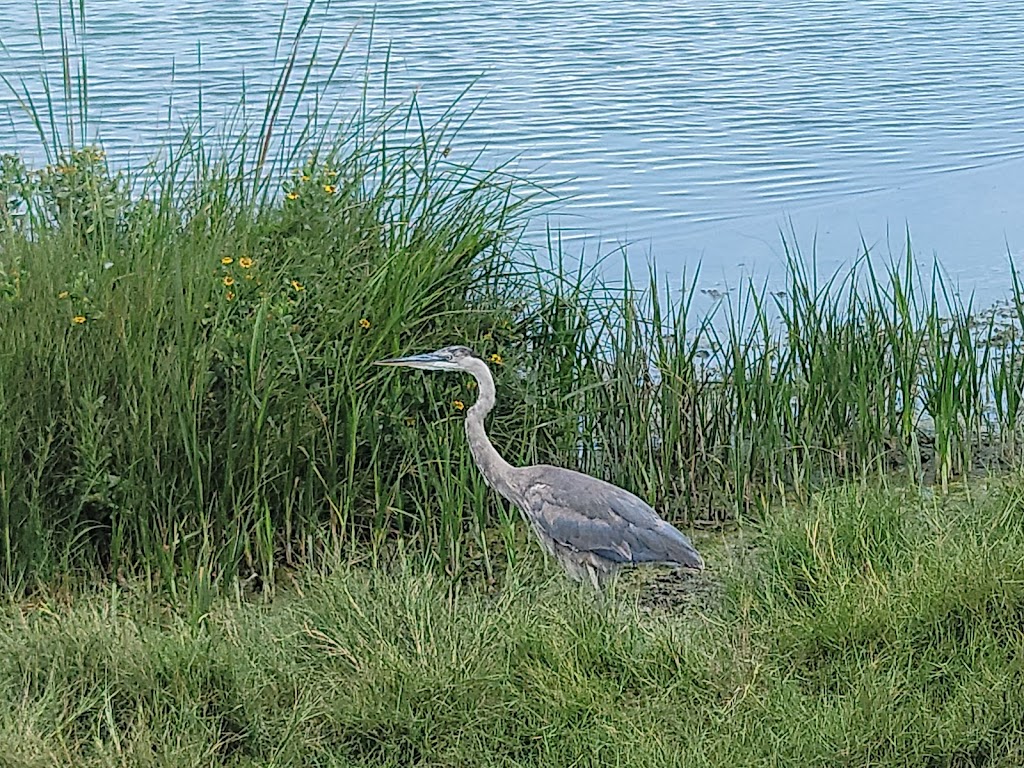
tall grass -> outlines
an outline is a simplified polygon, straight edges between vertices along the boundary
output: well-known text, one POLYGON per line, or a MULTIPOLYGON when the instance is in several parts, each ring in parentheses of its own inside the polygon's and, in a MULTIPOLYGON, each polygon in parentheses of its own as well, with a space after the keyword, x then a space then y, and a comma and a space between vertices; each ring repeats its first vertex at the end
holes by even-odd
MULTIPOLYGON (((40 131, 53 162, 35 171, 12 155, 4 159, 2 282, 0 490, 3 542, 0 573, 10 586, 81 566, 98 566, 112 574, 138 569, 173 588, 179 574, 218 579, 243 573, 271 585, 275 566, 344 555, 386 530, 452 544, 439 549, 443 567, 456 569, 465 508, 448 506, 463 490, 426 461, 435 442, 421 438, 417 427, 451 411, 449 386, 373 377, 370 362, 416 343, 442 344, 454 337, 480 338, 503 314, 488 294, 507 258, 503 245, 516 231, 517 201, 510 178, 446 158, 454 127, 450 119, 427 129, 415 105, 354 116, 330 134, 281 107, 297 55, 293 45, 255 135, 244 124, 235 139, 220 140, 198 127, 162 159, 132 175, 110 169, 102 149, 77 144, 85 130, 60 132, 52 98, 44 109, 25 103, 61 142, 40 131), (296 142, 269 153, 276 131, 296 142), (273 165, 290 160, 291 173, 274 175, 273 165)), ((85 115, 84 84, 63 93, 85 115)))
MULTIPOLYGON (((464 379, 391 374, 370 366, 378 357, 461 342, 504 359, 498 371, 499 405, 490 425, 497 446, 512 462, 553 462, 577 467, 634 489, 676 521, 713 523, 763 512, 774 498, 809 495, 831 480, 899 470, 915 482, 949 483, 985 462, 1021 460, 1021 283, 1014 272, 1011 314, 981 322, 937 270, 922 278, 910 247, 881 274, 868 250, 849 270, 819 279, 813 261, 791 245, 785 294, 746 283, 709 316, 693 312, 699 274, 689 275, 677 289, 657 279, 610 285, 555 258, 532 257, 519 240, 530 206, 530 184, 451 153, 459 126, 454 112, 427 126, 413 102, 400 109, 365 108, 335 131, 299 114, 286 94, 302 95, 309 79, 295 71, 296 41, 258 122, 222 141, 197 128, 150 166, 132 173, 112 169, 100 148, 81 144, 87 122, 49 142, 51 163, 35 170, 11 154, 0 165, 0 577, 7 588, 26 587, 83 568, 117 576, 136 572, 170 589, 205 589, 241 577, 270 589, 284 567, 352 558, 378 563, 400 541, 429 552, 438 570, 453 576, 515 562, 514 520, 477 478, 461 435, 461 409, 476 396, 464 379)), ((65 95, 85 115, 88 88, 68 74, 65 95)), ((57 134, 56 103, 27 106, 57 134)))

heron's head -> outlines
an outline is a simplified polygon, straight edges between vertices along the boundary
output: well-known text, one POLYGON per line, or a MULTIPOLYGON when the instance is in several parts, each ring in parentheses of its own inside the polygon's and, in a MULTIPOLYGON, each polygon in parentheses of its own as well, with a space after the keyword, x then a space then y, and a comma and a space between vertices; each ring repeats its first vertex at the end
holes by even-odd
POLYGON ((479 360, 470 348, 463 346, 449 346, 433 352, 377 361, 375 365, 390 366, 401 366, 429 370, 461 371, 467 369, 469 360, 479 360))

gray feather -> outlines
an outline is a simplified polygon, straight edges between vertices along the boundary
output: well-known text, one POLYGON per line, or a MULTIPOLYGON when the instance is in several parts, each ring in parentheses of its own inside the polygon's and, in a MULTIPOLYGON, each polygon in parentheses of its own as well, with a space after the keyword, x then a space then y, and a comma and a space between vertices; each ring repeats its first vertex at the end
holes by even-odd
POLYGON ((519 469, 520 482, 524 490, 522 501, 525 513, 531 517, 558 543, 579 552, 589 552, 618 564, 663 563, 696 568, 703 568, 703 562, 688 537, 658 516, 653 508, 634 494, 604 481, 567 469, 546 465, 519 469))

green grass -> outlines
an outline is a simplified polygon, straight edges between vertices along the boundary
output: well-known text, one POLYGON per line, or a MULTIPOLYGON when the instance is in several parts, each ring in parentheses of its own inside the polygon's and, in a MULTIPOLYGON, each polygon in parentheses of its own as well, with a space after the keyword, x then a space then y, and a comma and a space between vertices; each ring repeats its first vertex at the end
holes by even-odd
POLYGON ((33 110, 49 164, 29 169, 18 155, 0 157, 0 756, 9 765, 838 765, 1009 766, 1024 763, 1024 519, 1019 465, 1024 458, 1024 282, 1012 270, 1008 303, 980 313, 939 271, 918 272, 910 241, 902 258, 867 252, 851 267, 827 276, 789 240, 785 292, 742 283, 711 313, 695 312, 698 273, 675 286, 629 274, 614 286, 563 260, 556 243, 539 255, 524 246, 521 233, 535 211, 531 184, 459 153, 458 109, 427 126, 415 104, 364 109, 340 123, 294 110, 309 80, 294 68, 308 13, 294 45, 282 43, 281 77, 258 119, 217 132, 201 122, 149 167, 125 172, 88 143, 87 68, 68 54, 85 16, 74 12, 62 28, 63 78, 33 110), (468 379, 389 372, 371 365, 377 358, 458 343, 495 356, 499 402, 488 428, 510 462, 572 465, 635 491, 680 525, 705 522, 695 538, 711 569, 697 580, 641 575, 605 599, 577 591, 542 557, 518 518, 484 486, 466 449, 457 402, 475 399, 468 379))
POLYGON ((645 599, 662 581, 621 585, 616 599, 601 604, 557 575, 539 578, 536 547, 495 592, 453 585, 411 556, 386 569, 340 569, 330 576, 306 579, 269 603, 214 597, 194 611, 176 601, 154 600, 146 588, 107 586, 88 595, 51 593, 7 605, 0 622, 0 745, 8 764, 17 765, 623 765, 652 766, 819 765, 1012 766, 1024 759, 1024 526, 1022 485, 1016 478, 973 493, 940 496, 856 484, 815 495, 807 506, 781 509, 759 534, 705 536, 698 543, 714 555, 708 579, 724 582, 723 598, 667 610, 645 607, 645 599))

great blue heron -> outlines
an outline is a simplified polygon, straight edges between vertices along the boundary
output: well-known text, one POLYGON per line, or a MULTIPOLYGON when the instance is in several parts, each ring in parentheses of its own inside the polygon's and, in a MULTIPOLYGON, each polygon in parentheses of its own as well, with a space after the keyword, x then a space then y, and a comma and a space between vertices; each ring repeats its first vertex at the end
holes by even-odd
POLYGON ((642 564, 660 564, 702 570, 705 563, 688 537, 660 517, 651 506, 633 494, 612 484, 572 470, 548 465, 513 467, 500 456, 486 435, 483 421, 495 404, 495 385, 488 365, 465 346, 450 346, 433 352, 379 361, 378 365, 403 366, 427 370, 464 371, 473 375, 478 385, 479 397, 466 414, 465 427, 472 455, 487 484, 517 507, 530 524, 545 550, 557 560, 571 577, 580 582, 588 580, 598 590, 606 578, 624 566, 642 564))

